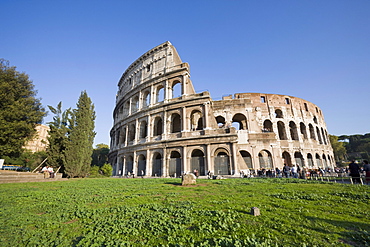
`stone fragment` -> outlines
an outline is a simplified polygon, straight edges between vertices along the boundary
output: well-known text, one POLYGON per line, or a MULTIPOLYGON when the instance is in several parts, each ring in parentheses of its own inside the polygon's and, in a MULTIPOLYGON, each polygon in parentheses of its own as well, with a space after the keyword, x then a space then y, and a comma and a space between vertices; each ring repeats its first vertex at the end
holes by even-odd
POLYGON ((251 210, 251 215, 255 216, 259 216, 260 214, 260 209, 256 207, 252 207, 251 210))
POLYGON ((196 184, 196 176, 194 174, 191 173, 183 175, 182 179, 182 183, 183 187, 185 185, 191 185, 196 184))

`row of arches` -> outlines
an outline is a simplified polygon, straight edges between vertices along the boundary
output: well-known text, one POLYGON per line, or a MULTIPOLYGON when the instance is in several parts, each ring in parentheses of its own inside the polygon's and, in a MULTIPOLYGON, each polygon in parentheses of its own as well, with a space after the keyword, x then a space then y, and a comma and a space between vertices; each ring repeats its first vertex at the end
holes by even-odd
MULTIPOLYGON (((306 157, 303 156, 301 152, 294 152, 293 159, 289 152, 285 151, 282 153, 282 157, 285 163, 290 166, 297 164, 301 166, 307 166, 308 168, 319 167, 323 168, 332 167, 332 163, 334 162, 334 158, 329 155, 324 154, 320 155, 317 153, 313 155, 311 153, 307 153, 306 157)), ((268 150, 263 150, 258 153, 258 163, 259 161, 258 167, 260 168, 271 169, 275 167, 273 163, 273 158, 271 154, 268 150)), ((253 163, 251 154, 244 150, 238 151, 242 157, 245 164, 249 169, 255 169, 257 166, 253 163)))
MULTIPOLYGON (((298 127, 294 121, 290 121, 288 127, 288 132, 290 135, 290 139, 293 140, 299 140, 299 132, 304 140, 310 139, 315 140, 316 140, 321 144, 329 145, 327 130, 326 132, 323 127, 319 128, 318 126, 314 127, 311 123, 309 124, 308 125, 308 131, 306 126, 302 121, 299 125, 299 130, 298 127)), ((285 123, 281 121, 277 121, 277 127, 278 135, 280 140, 288 140, 288 137, 285 125, 285 123)), ((266 132, 273 132, 274 128, 273 123, 269 120, 265 120, 263 124, 263 131, 266 132)))
POLYGON ((163 101, 166 99, 170 99, 180 97, 182 94, 182 84, 179 80, 175 80, 166 87, 166 83, 162 83, 154 87, 151 87, 143 90, 124 102, 119 108, 118 106, 118 111, 116 114, 116 118, 119 115, 123 116, 127 116, 139 111, 144 108, 149 107, 149 106, 163 101))

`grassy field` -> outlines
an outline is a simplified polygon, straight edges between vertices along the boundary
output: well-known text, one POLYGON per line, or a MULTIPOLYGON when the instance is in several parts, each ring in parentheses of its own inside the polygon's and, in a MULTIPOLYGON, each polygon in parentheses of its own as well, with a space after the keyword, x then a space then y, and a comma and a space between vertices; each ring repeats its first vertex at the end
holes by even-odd
POLYGON ((109 179, 74 179, 62 182, 34 183, 0 184, 0 246, 370 246, 370 186, 341 184, 293 179, 257 179, 198 180, 197 185, 182 187, 180 179, 109 179), (250 215, 251 207, 258 207, 262 213, 259 217, 250 215))

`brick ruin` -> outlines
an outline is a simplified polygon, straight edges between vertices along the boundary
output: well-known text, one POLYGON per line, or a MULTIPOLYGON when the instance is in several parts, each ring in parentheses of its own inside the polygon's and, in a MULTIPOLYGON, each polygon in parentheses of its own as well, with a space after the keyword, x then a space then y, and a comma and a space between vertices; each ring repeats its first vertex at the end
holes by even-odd
POLYGON ((246 170, 269 169, 282 168, 284 162, 291 166, 297 164, 310 168, 333 168, 335 164, 333 152, 322 112, 318 106, 300 98, 284 95, 257 93, 239 93, 225 97, 221 100, 212 100, 209 92, 196 93, 190 78, 190 71, 188 63, 183 63, 174 46, 168 41, 147 52, 130 65, 119 80, 115 108, 113 113, 114 123, 110 133, 111 138, 109 159, 114 169, 114 177, 130 174, 164 177, 178 176, 185 172, 197 170, 200 176, 204 176, 209 171, 216 175, 239 176, 240 172, 246 170))

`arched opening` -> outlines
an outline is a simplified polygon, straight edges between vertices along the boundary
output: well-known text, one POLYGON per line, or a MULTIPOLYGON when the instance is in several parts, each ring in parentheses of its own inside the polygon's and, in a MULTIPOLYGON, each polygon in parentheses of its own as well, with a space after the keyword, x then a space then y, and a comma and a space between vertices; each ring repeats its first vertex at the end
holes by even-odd
POLYGON ((121 131, 120 133, 120 130, 119 130, 116 132, 117 136, 116 138, 117 142, 116 144, 119 145, 121 140, 120 135, 121 131))
POLYGON ((324 130, 322 129, 324 128, 321 128, 321 132, 323 141, 326 146, 327 144, 327 142, 324 130))
POLYGON ((130 141, 134 141, 136 133, 136 129, 135 124, 130 124, 129 127, 128 137, 129 135, 128 139, 129 138, 128 140, 130 141))
POLYGON ((147 123, 144 119, 144 121, 141 121, 140 126, 140 138, 146 138, 147 136, 147 123))
POLYGON ((155 136, 162 135, 163 131, 163 124, 162 119, 161 117, 157 117, 154 119, 154 123, 153 136, 155 136))
POLYGON ((271 169, 273 167, 273 163, 271 154, 270 152, 266 150, 262 150, 258 155, 259 158, 260 168, 271 169))
POLYGON ((253 167, 252 160, 252 158, 249 152, 245 151, 240 151, 240 153, 246 166, 250 169, 254 168, 253 167))
POLYGON ((276 109, 275 112, 275 118, 283 118, 283 114, 281 110, 280 109, 276 109))
POLYGON ((290 133, 292 141, 293 140, 299 140, 298 135, 298 133, 296 125, 293 121, 290 121, 289 124, 290 133))
POLYGON ((329 167, 327 161, 325 154, 322 155, 323 168, 328 168, 329 167))
POLYGON ((320 131, 318 127, 316 127, 316 131, 319 143, 319 144, 323 144, 322 137, 321 139, 320 131))
POLYGON ((316 116, 313 117, 313 122, 316 124, 318 124, 318 121, 316 116))
POLYGON ((288 166, 292 166, 291 158, 290 154, 286 151, 285 150, 282 154, 282 157, 284 161, 284 164, 287 164, 288 166))
POLYGON ((172 93, 171 98, 174 98, 181 97, 182 93, 181 83, 179 81, 175 81, 172 86, 172 93))
POLYGON ((230 163, 230 158, 226 150, 220 149, 216 151, 214 159, 214 171, 215 175, 229 175, 231 174, 230 163))
POLYGON ((156 98, 156 103, 163 102, 164 100, 164 88, 161 84, 161 86, 157 87, 156 98))
POLYGON ((175 113, 173 115, 172 113, 171 120, 171 133, 174 133, 181 132, 181 118, 179 114, 175 113))
POLYGON ((145 176, 146 174, 146 160, 145 156, 141 154, 140 156, 139 154, 138 161, 138 174, 136 175, 141 176, 145 176))
POLYGON ((217 122, 219 128, 223 128, 227 126, 224 125, 226 124, 225 122, 225 118, 221 116, 217 116, 216 118, 216 122, 217 122))
POLYGON ((322 166, 321 161, 319 154, 316 154, 316 163, 317 167, 321 167, 322 166))
POLYGON ((203 128, 203 114, 199 111, 193 111, 191 115, 191 128, 193 131, 196 130, 202 130, 203 128))
POLYGON ((137 96, 132 99, 131 108, 131 113, 133 113, 137 111, 138 111, 139 107, 139 97, 137 96))
POLYGON ((282 140, 287 140, 286 130, 285 129, 285 125, 282 121, 278 121, 277 123, 278 129, 279 139, 282 140))
POLYGON ((181 176, 182 170, 181 157, 180 153, 176 151, 172 151, 170 156, 169 165, 169 175, 172 177, 176 177, 181 176))
POLYGON ((301 153, 300 152, 296 152, 294 153, 295 163, 297 164, 301 167, 303 167, 304 163, 304 159, 301 153))
POLYGON ((205 169, 204 154, 201 150, 197 149, 196 149, 192 151, 191 158, 191 171, 197 170, 199 174, 199 175, 204 176, 205 174, 205 169))
POLYGON ((128 156, 126 159, 126 168, 125 173, 126 175, 134 173, 133 172, 133 158, 132 156, 128 156))
POLYGON ((238 130, 246 130, 248 129, 247 124, 247 120, 245 116, 246 115, 244 115, 240 113, 236 114, 235 114, 232 119, 232 126, 236 128, 238 130))
POLYGON ((313 168, 314 164, 313 162, 313 158, 311 154, 309 152, 307 155, 307 164, 309 168, 313 168))
POLYGON ((308 139, 306 128, 305 124, 301 122, 300 124, 300 128, 301 134, 302 134, 304 139, 308 139))
POLYGON ((153 155, 153 159, 152 174, 153 176, 160 177, 162 176, 162 157, 160 153, 156 153, 153 155))
POLYGON ((268 120, 265 120, 263 124, 263 128, 262 131, 265 132, 273 132, 273 126, 271 121, 267 119, 268 120))
POLYGON ((310 139, 315 140, 316 140, 314 128, 312 125, 313 124, 309 124, 310 139))
POLYGON ((124 117, 125 116, 129 115, 130 107, 130 102, 128 101, 127 100, 124 104, 124 111, 123 109, 124 113, 124 117))
POLYGON ((124 126, 123 125, 122 130, 120 134, 121 143, 124 144, 126 140, 126 126, 124 126))
POLYGON ((143 98, 142 103, 143 107, 148 107, 150 104, 150 91, 145 91, 143 94, 143 98))

